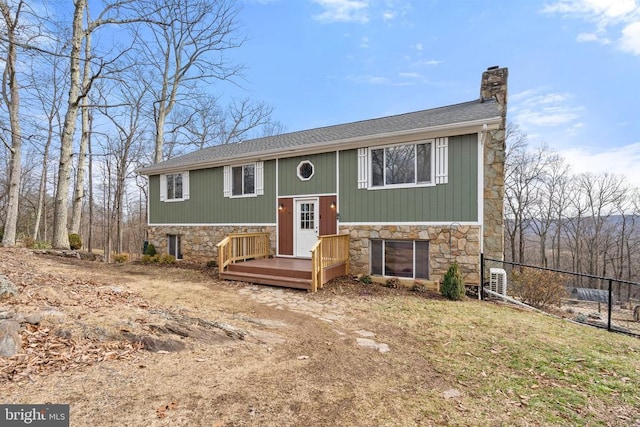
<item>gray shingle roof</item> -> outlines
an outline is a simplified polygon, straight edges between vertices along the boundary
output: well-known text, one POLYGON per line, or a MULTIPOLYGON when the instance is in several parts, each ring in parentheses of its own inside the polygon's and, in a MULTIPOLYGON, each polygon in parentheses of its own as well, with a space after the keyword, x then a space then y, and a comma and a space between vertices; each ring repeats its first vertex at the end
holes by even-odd
POLYGON ((475 100, 468 102, 425 110, 361 121, 306 130, 249 140, 239 143, 214 146, 196 151, 139 169, 138 173, 152 175, 179 168, 189 169, 190 166, 206 167, 206 163, 216 163, 220 161, 257 156, 262 153, 293 150, 304 147, 317 147, 320 152, 322 146, 353 138, 371 137, 383 134, 448 125, 500 118, 499 105, 494 101, 484 101, 475 100))

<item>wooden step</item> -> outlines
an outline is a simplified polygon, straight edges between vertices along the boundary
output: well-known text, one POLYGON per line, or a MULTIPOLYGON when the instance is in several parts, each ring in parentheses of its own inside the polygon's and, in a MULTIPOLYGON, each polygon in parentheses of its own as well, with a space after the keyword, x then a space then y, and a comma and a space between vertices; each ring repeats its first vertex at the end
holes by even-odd
POLYGON ((277 267, 279 266, 263 265, 257 266, 251 263, 235 263, 228 266, 228 272, 240 273, 259 274, 269 276, 288 278, 311 280, 311 272, 309 268, 289 266, 288 268, 277 267))
POLYGON ((260 273, 252 273, 241 271, 226 271, 220 274, 221 279, 228 280, 241 281, 250 283, 271 285, 292 288, 310 290, 313 280, 294 277, 288 277, 277 275, 268 275, 260 273))

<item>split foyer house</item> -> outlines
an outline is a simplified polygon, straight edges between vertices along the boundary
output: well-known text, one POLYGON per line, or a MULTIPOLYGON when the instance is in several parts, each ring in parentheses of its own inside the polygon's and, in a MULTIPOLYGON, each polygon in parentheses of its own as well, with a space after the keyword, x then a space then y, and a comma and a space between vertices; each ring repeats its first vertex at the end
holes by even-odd
POLYGON ((322 236, 344 235, 350 271, 375 276, 439 281, 454 260, 460 265, 468 285, 480 282, 480 253, 499 259, 503 254, 503 201, 507 68, 491 67, 482 74, 479 98, 467 102, 403 114, 249 140, 240 143, 210 147, 142 168, 138 172, 149 177, 148 240, 161 252, 170 253, 180 259, 204 261, 218 258, 218 244, 231 234, 262 233, 266 240, 261 253, 276 258, 306 259, 311 257, 311 250, 322 236))

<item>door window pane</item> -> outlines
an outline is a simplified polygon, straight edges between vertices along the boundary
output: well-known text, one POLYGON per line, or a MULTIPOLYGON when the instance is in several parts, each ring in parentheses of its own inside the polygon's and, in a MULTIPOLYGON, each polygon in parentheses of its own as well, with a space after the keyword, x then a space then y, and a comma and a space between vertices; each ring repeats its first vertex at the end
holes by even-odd
POLYGON ((300 230, 310 230, 315 229, 315 211, 314 213, 315 208, 315 204, 311 202, 312 203, 300 203, 300 230))

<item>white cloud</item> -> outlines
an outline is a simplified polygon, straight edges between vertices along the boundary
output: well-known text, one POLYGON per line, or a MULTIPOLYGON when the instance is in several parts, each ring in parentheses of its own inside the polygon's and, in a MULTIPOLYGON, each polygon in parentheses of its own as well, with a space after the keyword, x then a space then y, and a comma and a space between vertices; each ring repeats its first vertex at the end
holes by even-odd
POLYGON ((573 172, 578 173, 588 172, 599 173, 612 173, 623 175, 629 183, 636 187, 640 188, 640 175, 637 171, 637 165, 640 164, 640 142, 610 149, 606 151, 595 151, 582 148, 574 148, 560 151, 559 153, 564 157, 571 166, 573 172))
POLYGON ((579 33, 576 38, 576 41, 580 43, 585 42, 596 42, 605 45, 611 44, 611 40, 605 36, 601 36, 596 33, 579 33))
POLYGON ((317 4, 323 8, 325 11, 313 17, 321 22, 327 23, 340 22, 346 22, 367 23, 369 20, 369 0, 312 0, 317 4))
POLYGON ((526 130, 534 130, 538 127, 577 126, 577 121, 580 117, 581 107, 573 105, 571 101, 572 97, 567 93, 547 93, 537 89, 530 89, 511 96, 510 119, 526 130))
POLYGON ((369 48, 369 41, 368 37, 362 37, 361 40, 360 47, 365 48, 369 48))
POLYGON ((424 47, 422 43, 417 43, 414 47, 415 49, 419 51, 423 51, 424 49, 424 47))
POLYGON ((635 55, 640 55, 640 21, 629 25, 622 30, 622 36, 620 40, 622 50, 629 52, 635 55))
POLYGON ((579 33, 577 37, 577 42, 597 42, 604 45, 610 44, 612 38, 609 33, 615 34, 616 46, 624 51, 640 56, 640 4, 638 0, 561 0, 543 6, 542 13, 559 14, 565 17, 577 17, 591 23, 596 27, 592 30, 579 33))
POLYGON ((400 72, 399 75, 400 77, 405 78, 417 79, 418 78, 423 78, 423 77, 420 73, 412 72, 400 72))
POLYGON ((384 20, 385 22, 393 20, 395 17, 396 19, 396 13, 393 11, 387 10, 382 13, 383 22, 384 20))

